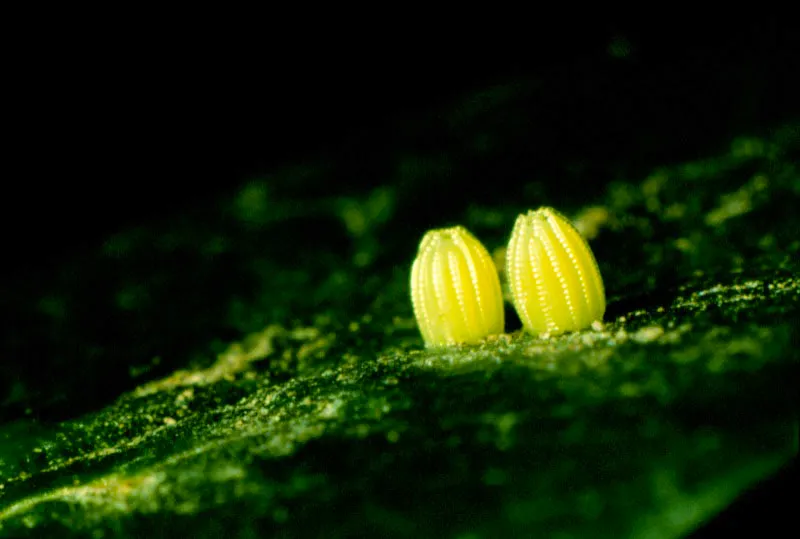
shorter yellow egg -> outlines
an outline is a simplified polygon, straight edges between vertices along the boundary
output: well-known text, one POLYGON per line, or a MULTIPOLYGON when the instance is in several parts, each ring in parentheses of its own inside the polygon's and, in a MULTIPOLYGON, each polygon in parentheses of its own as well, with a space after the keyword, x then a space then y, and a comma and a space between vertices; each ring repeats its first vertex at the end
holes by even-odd
POLYGON ((605 296, 603 282, 594 256, 586 241, 569 221, 563 215, 551 208, 545 207, 518 216, 507 248, 506 272, 514 306, 526 330, 535 334, 549 333, 554 334, 582 329, 589 326, 595 321, 601 321, 605 310, 605 296))
POLYGON ((456 227, 431 230, 425 234, 420 244, 418 254, 412 266, 410 286, 414 312, 422 337, 428 347, 477 342, 490 335, 502 333, 504 329, 504 315, 502 294, 496 268, 486 248, 465 227, 456 227))

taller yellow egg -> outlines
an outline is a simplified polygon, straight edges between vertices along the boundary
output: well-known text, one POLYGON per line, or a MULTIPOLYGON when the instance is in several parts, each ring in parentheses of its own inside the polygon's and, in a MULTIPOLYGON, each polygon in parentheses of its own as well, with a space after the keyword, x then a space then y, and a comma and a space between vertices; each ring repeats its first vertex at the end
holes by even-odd
POLYGON ((465 227, 455 227, 431 230, 424 235, 412 267, 410 285, 413 308, 422 337, 428 347, 464 343, 476 343, 489 335, 502 333, 504 329, 504 315, 502 294, 496 267, 485 247, 465 227))
POLYGON ((582 329, 597 321, 601 321, 606 307, 603 282, 594 256, 586 241, 564 215, 549 207, 544 207, 535 211, 531 210, 517 218, 507 249, 506 272, 514 305, 525 329, 534 334, 554 334, 582 329))

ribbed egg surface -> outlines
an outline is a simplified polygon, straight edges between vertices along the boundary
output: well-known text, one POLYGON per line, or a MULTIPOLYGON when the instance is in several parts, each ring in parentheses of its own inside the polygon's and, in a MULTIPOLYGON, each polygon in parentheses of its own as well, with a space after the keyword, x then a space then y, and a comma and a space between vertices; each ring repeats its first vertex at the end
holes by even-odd
POLYGON ((568 220, 563 215, 551 208, 544 207, 535 211, 531 210, 517 218, 507 249, 506 272, 515 308, 526 330, 535 334, 554 334, 582 329, 602 319, 606 306, 603 282, 594 256, 586 241, 568 220))
POLYGON ((412 266, 411 279, 411 293, 414 312, 422 337, 428 347, 464 343, 476 343, 489 335, 502 333, 504 329, 503 300, 497 270, 487 250, 471 233, 461 226, 431 230, 425 234, 420 244, 418 254, 412 266))

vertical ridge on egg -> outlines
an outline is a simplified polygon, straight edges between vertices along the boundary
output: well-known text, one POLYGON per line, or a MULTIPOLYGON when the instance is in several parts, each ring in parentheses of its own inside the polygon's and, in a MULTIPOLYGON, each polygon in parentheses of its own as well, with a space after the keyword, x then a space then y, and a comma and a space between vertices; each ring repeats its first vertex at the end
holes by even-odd
POLYGON ((504 326, 503 300, 498 276, 495 266, 486 248, 467 230, 461 226, 431 230, 424 235, 411 271, 411 295, 414 312, 422 337, 428 347, 462 343, 475 343, 492 334, 502 333, 504 326))
POLYGON ((535 334, 549 333, 554 334, 582 329, 602 319, 605 309, 605 294, 602 279, 593 253, 585 240, 566 217, 548 206, 519 216, 515 223, 507 249, 506 272, 514 306, 526 330, 535 334))

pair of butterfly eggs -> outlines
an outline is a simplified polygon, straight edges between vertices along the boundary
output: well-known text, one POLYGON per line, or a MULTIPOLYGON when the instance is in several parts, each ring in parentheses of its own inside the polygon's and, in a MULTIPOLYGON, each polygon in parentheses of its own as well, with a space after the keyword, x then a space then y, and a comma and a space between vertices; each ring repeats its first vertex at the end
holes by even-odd
MULTIPOLYGON (((512 301, 525 330, 534 334, 554 334, 582 329, 602 319, 605 309, 605 294, 602 279, 594 256, 586 241, 566 217, 551 208, 545 207, 518 216, 507 247, 505 271, 512 301)), ((463 226, 430 230, 424 235, 411 271, 411 294, 414 312, 423 339, 428 347, 478 342, 490 335, 504 333, 503 297, 497 269, 486 248, 463 226)))

